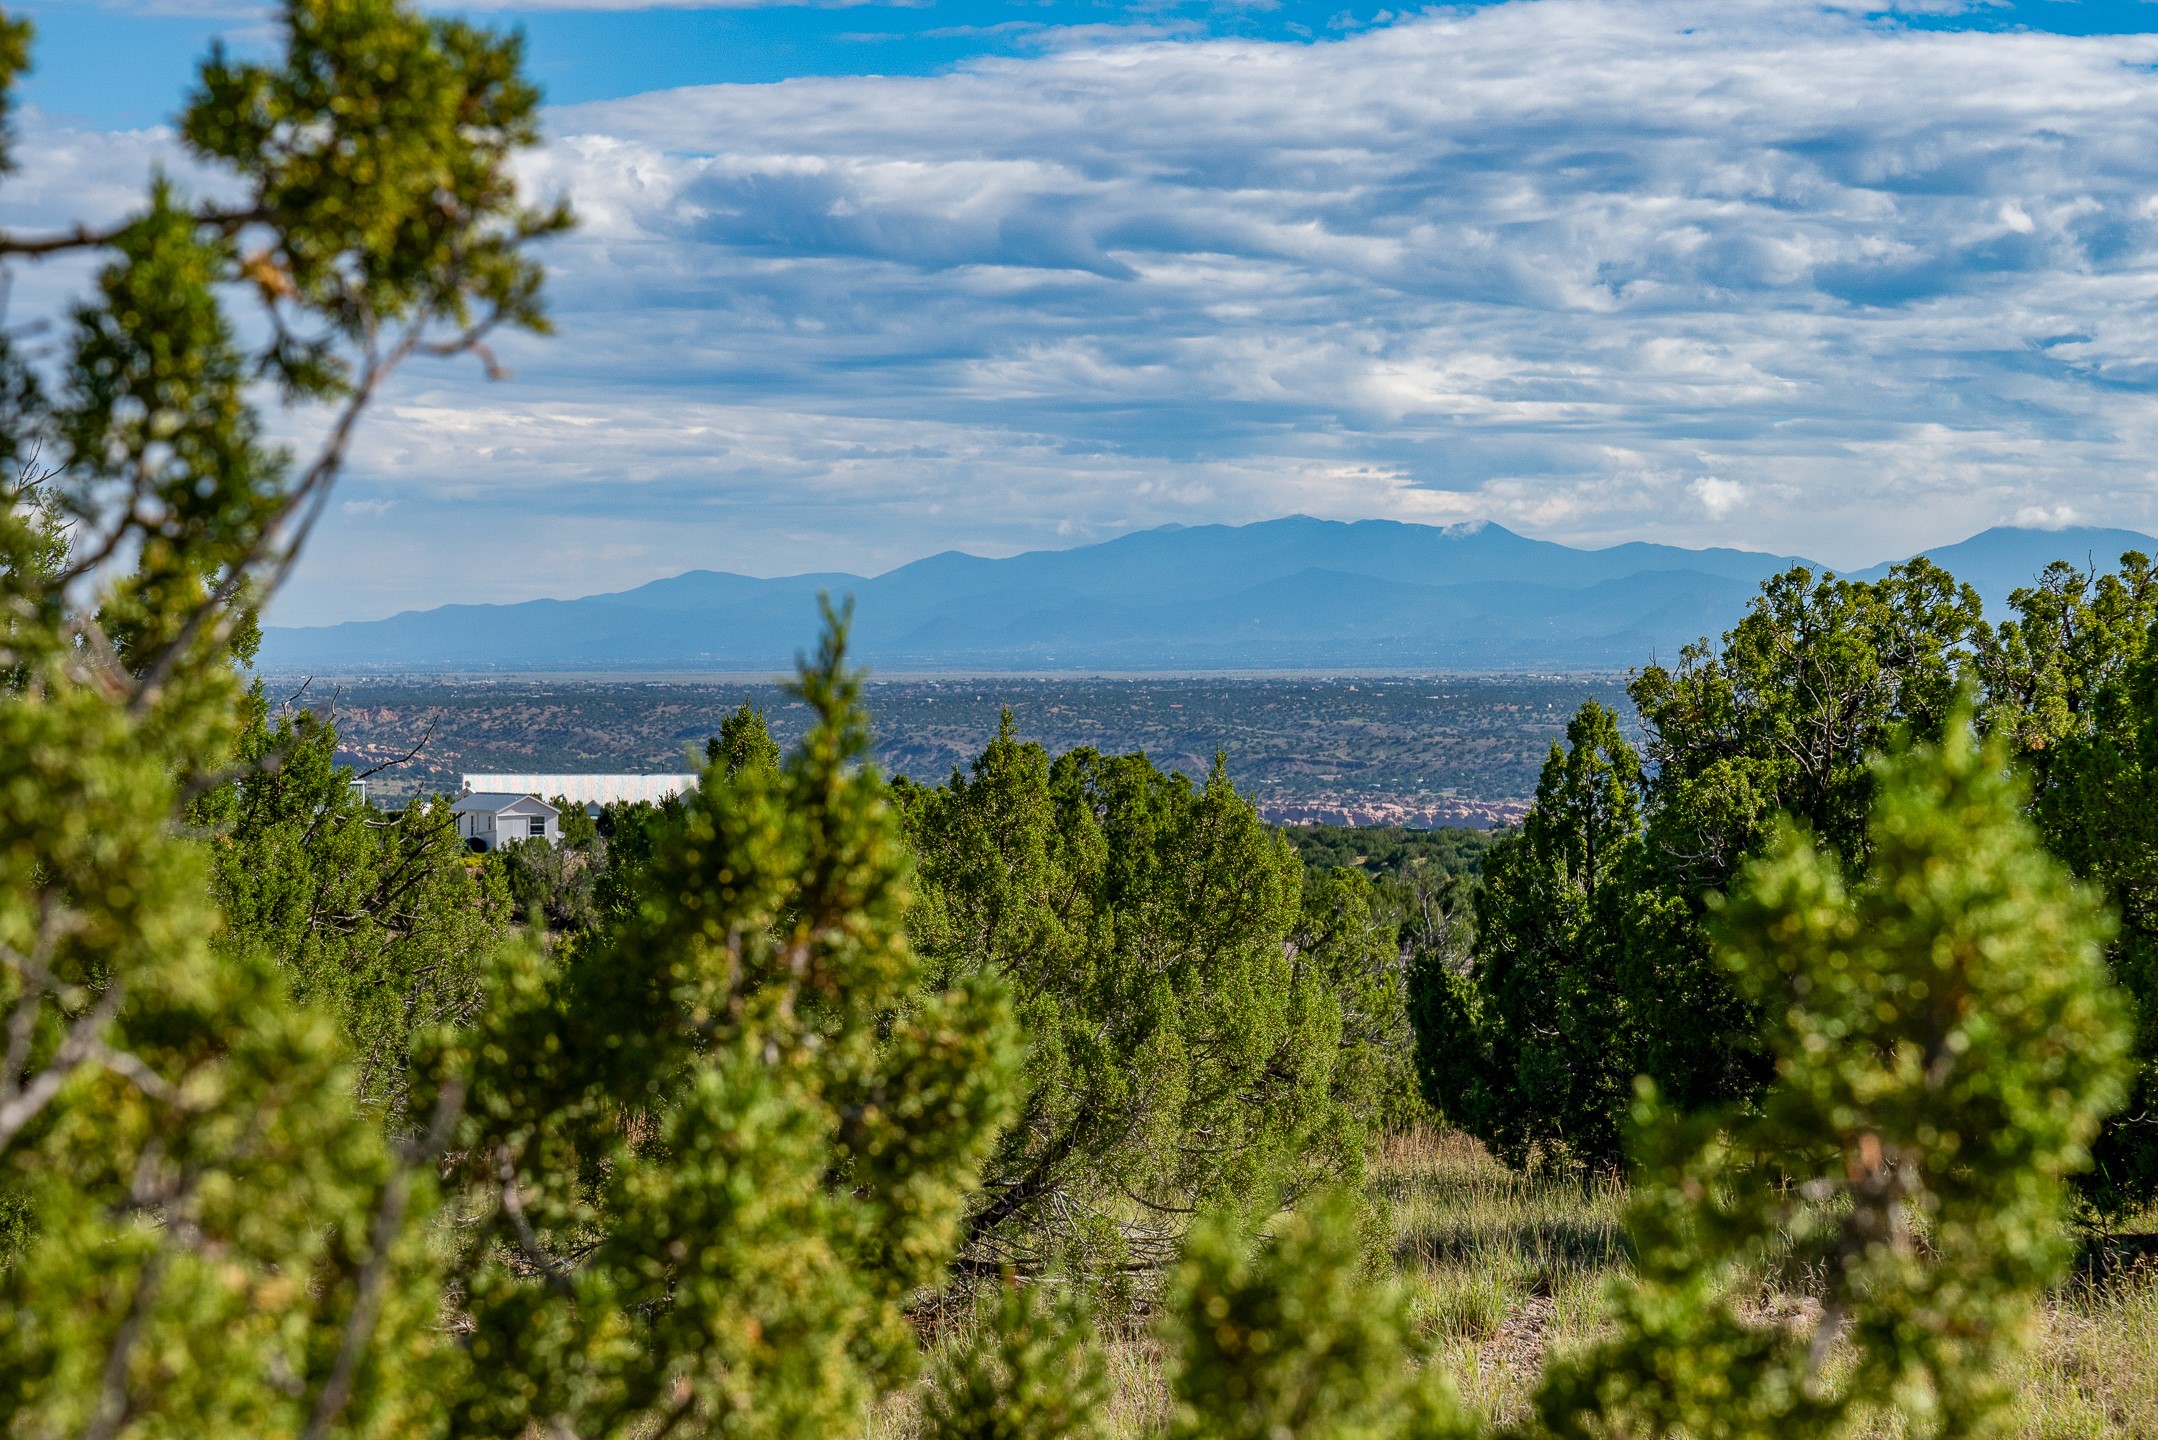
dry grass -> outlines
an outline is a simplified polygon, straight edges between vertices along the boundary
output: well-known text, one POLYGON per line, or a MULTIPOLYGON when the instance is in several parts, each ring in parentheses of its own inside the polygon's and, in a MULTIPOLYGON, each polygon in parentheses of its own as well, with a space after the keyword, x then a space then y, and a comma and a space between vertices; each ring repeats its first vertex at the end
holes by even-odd
POLYGON ((2035 1440, 2081 1440, 2086 1437, 2135 1437, 2139 1440, 2158 1440, 2158 1268, 2147 1265, 2101 1284, 2076 1283, 2048 1309, 2042 1334, 2019 1384, 2020 1434, 2035 1440))
MULTIPOLYGON (((1392 1205, 1401 1262, 1438 1346, 1436 1359, 1451 1370, 1465 1399, 1494 1421, 1513 1420, 1527 1408, 1547 1348, 1579 1343, 1595 1333, 1604 1281, 1625 1262, 1619 1190, 1513 1176, 1462 1136, 1425 1133, 1390 1143, 1375 1170, 1376 1191, 1392 1205)), ((2103 1280, 2079 1279, 2051 1301, 2040 1317, 2037 1343, 2016 1382, 2016 1416, 2007 1433, 2035 1440, 2158 1440, 2158 1267, 2145 1267, 2103 1280)))
MULTIPOLYGON (((1547 1350, 1583 1342, 1597 1331, 1605 1282, 1627 1263, 1619 1188, 1512 1174, 1463 1136, 1423 1131, 1388 1142, 1372 1168, 1372 1194, 1391 1222, 1396 1262, 1411 1289, 1416 1322, 1466 1401, 1494 1423, 1518 1419, 1529 1406, 1547 1350)), ((2158 1440, 2158 1266, 2148 1265, 2101 1281, 2078 1279, 2046 1306, 2031 1355, 2015 1380, 2016 1414, 2006 1433, 2027 1440, 2158 1440)), ((1107 1345, 1116 1395, 1107 1426, 1115 1440, 1142 1440, 1158 1431, 1167 1408, 1160 1357, 1152 1342, 1142 1337, 1113 1338, 1107 1345)), ((910 1440, 915 1431, 913 1396, 896 1397, 873 1417, 868 1440, 910 1440)), ((965 1334, 943 1336, 939 1345, 968 1343, 965 1334)))
POLYGON ((1617 1186, 1517 1175, 1496 1163, 1475 1142, 1457 1134, 1421 1131, 1388 1141, 1372 1168, 1373 1191, 1390 1215, 1396 1239, 1395 1254, 1436 1362, 1449 1368, 1464 1399, 1494 1422, 1518 1418, 1532 1394, 1548 1348, 1586 1339, 1597 1323, 1603 1283, 1624 1262, 1623 1195, 1617 1186))

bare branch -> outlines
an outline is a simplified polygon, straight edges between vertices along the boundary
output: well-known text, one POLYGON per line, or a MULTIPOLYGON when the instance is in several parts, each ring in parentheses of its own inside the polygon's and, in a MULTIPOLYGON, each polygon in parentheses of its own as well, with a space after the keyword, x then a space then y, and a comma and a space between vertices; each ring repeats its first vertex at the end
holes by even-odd
POLYGON ((14 1098, 34 1040, 36 1020, 46 996, 54 991, 48 971, 53 953, 62 935, 76 923, 75 913, 55 904, 49 890, 39 892, 39 931, 30 957, 16 957, 11 949, 2 959, 21 976, 23 988, 9 1021, 6 1053, 0 1065, 0 1099, 14 1098))
POLYGON ((498 1169, 501 1181, 501 1199, 503 1212, 510 1221, 526 1258, 546 1275, 551 1287, 567 1298, 575 1296, 566 1269, 561 1262, 545 1252, 524 1211, 513 1156, 505 1144, 497 1149, 498 1169))
POLYGON ((94 615, 83 614, 73 617, 72 624, 75 633, 95 666, 84 672, 90 680, 114 699, 127 691, 127 670, 118 650, 94 615))
POLYGON ((129 1081, 152 1098, 170 1105, 180 1104, 179 1089, 133 1053, 110 1046, 100 1039, 91 1041, 88 1058, 109 1071, 129 1081))
POLYGON ((426 729, 418 741, 401 757, 378 764, 358 774, 355 779, 364 780, 384 770, 403 765, 418 757, 429 742, 438 717, 430 717, 426 729))
MULTIPOLYGON (((123 995, 123 987, 116 982, 101 996, 96 1005, 73 1024, 48 1065, 20 1089, 15 1075, 0 1078, 6 1085, 10 1097, 0 1104, 0 1152, 4 1152, 16 1135, 42 1113, 76 1069, 97 1057, 104 1032, 117 1014, 123 995)), ((27 960, 9 947, 0 946, 8 955, 27 960)))
MULTIPOLYGON (((218 618, 272 552, 282 527, 304 508, 305 514, 293 538, 286 544, 265 590, 272 593, 280 587, 321 513, 334 479, 341 469, 358 421, 384 380, 411 351, 417 335, 408 335, 387 359, 371 357, 316 458, 249 549, 205 599, 196 606, 172 641, 167 644, 138 680, 129 711, 139 714, 155 701, 165 680, 213 618, 218 618)), ((220 620, 220 631, 230 629, 229 615, 220 620)))
POLYGON ((36 257, 82 248, 95 248, 109 245, 126 229, 124 225, 102 230, 93 230, 86 226, 78 225, 71 230, 55 235, 39 237, 0 236, 0 254, 36 257))

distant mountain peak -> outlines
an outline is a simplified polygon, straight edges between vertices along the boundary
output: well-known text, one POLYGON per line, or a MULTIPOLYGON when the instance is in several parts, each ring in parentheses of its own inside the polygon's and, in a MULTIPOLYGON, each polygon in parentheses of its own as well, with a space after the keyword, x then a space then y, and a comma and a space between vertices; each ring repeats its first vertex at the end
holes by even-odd
MULTIPOLYGON (((1795 556, 1725 548, 1694 550, 1640 541, 1587 550, 1525 537, 1485 519, 1438 526, 1393 520, 1333 521, 1298 514, 1246 525, 1162 526, 1064 550, 1036 550, 995 560, 950 550, 869 578, 832 573, 763 579, 712 571, 689 572, 612 594, 518 604, 451 606, 336 627, 266 630, 261 663, 278 671, 786 670, 793 654, 814 639, 819 591, 856 599, 856 654, 880 670, 1089 673, 1307 669, 1388 673, 1423 670, 1623 670, 1730 628, 1765 579, 1796 564, 1827 568, 1795 556)), ((1998 606, 2055 558, 2110 566, 2124 549, 2158 550, 2158 541, 2132 532, 2075 527, 2049 532, 2006 526, 1925 553, 1998 606)))
MULTIPOLYGON (((2064 559, 2078 568, 2091 567, 2102 573, 2117 568, 2121 555, 2132 550, 2148 555, 2158 553, 2158 539, 2134 531, 2092 526, 2066 526, 2056 529, 2001 524, 1953 544, 1928 547, 1916 552, 1980 591, 1990 617, 1997 619, 2007 612, 2007 600, 2014 590, 2035 584, 2046 563, 2064 559)), ((1846 577, 1858 580, 1879 579, 1897 562, 1884 562, 1846 577)))

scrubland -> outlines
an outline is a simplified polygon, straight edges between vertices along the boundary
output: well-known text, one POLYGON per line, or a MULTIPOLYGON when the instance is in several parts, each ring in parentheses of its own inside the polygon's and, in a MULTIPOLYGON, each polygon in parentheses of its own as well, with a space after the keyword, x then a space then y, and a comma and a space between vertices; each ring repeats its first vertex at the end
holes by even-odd
MULTIPOLYGON (((1423 1339, 1467 1402, 1498 1425, 1526 1417, 1546 1353, 1585 1341, 1597 1332, 1604 1283, 1626 1264, 1623 1187, 1613 1182, 1518 1174, 1495 1162, 1474 1139, 1429 1127, 1395 1137, 1377 1154, 1368 1181, 1369 1197, 1391 1235, 1390 1260, 1411 1292, 1423 1339)), ((2022 1440, 2091 1440, 2158 1436, 2158 1259, 2098 1261, 2096 1246, 2043 1307, 2007 1434, 2022 1440)), ((1168 1414, 1167 1384, 1158 1350, 1141 1322, 1106 1339, 1113 1397, 1106 1424, 1112 1440, 1141 1440, 1157 1431, 1168 1414)), ((871 1421, 867 1440, 907 1440, 917 1432, 911 1396, 890 1400, 871 1421)), ((1805 1304, 1802 1295, 1763 1296, 1764 1317, 1805 1304)), ((931 1340, 932 1349, 970 1343, 962 1325, 931 1340)), ((2126 1232, 2131 1245, 2158 1229, 2158 1213, 2126 1232)), ((1903 1432, 1886 1424, 1871 1433, 1886 1440, 1903 1432)))

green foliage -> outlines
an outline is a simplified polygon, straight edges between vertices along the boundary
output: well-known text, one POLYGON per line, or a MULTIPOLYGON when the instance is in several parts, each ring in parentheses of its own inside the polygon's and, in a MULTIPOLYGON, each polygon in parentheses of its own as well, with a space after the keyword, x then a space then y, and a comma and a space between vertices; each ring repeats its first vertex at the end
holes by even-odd
POLYGON ((2059 560, 2048 566, 2034 586, 2017 589, 2009 599, 2016 616, 1980 636, 1975 666, 1983 681, 1986 725, 2006 736, 2012 749, 2032 771, 2035 793, 2044 800, 2057 754, 2108 728, 2107 699, 2132 662, 2144 653, 2152 624, 2158 623, 2158 576, 2149 557, 2130 551, 2120 557, 2119 572, 2096 576, 2059 560))
MULTIPOLYGON (((1333 1195, 1402 1091, 1401 953, 1453 954, 1460 891, 1305 870, 1216 769, 1200 786, 1132 756, 1049 755, 1003 732, 969 774, 933 790, 878 778, 838 616, 798 690, 815 723, 785 757, 747 706, 722 727, 699 791, 662 807, 616 809, 564 851, 468 863, 439 806, 377 814, 349 790, 329 724, 240 691, 256 616, 320 512, 367 400, 412 355, 477 351, 495 325, 542 328, 529 242, 564 222, 517 200, 510 160, 538 132, 516 42, 383 0, 288 0, 276 60, 209 63, 180 128, 191 155, 246 192, 234 209, 195 204, 167 181, 114 230, 0 239, 0 256, 94 251, 99 265, 46 377, 0 354, 0 1428, 12 1435, 802 1437, 846 1434, 919 1364, 909 1310, 952 1272, 1176 1266, 1165 1322, 1180 1438, 1461 1435, 1460 1413, 1412 1349, 1403 1295, 1363 1276, 1359 1216, 1333 1195), (267 375, 323 434, 308 460, 268 445, 248 388, 267 375), (577 943, 498 943, 511 890, 577 943), (1276 1215, 1260 1251, 1222 1218, 1185 1230, 1199 1207, 1276 1215), (575 915, 568 863, 609 862, 575 915)), ((1595 1153, 1614 1075, 1585 1039, 1606 1018, 1684 1104, 1741 1091, 1751 1044, 1778 1067, 1754 1105, 1656 1125, 1635 1216, 1640 1265, 1609 1342, 1555 1371, 1542 1414, 1566 1433, 1829 1434, 1869 1405, 1894 1405, 1925 1431, 1967 1433, 1984 1423, 2034 1289, 2060 1265, 2062 1178, 2082 1160, 2126 1044, 2097 960, 2097 908, 2036 850, 2003 760, 1945 719, 1967 641, 2000 679, 1995 710, 2039 764, 2046 836, 2124 898, 2131 925, 2116 959, 2135 980, 2156 680, 2132 654, 2148 579, 2085 595, 2056 575, 1996 644, 1945 576, 1917 565, 1874 587, 1785 576, 1725 642, 1637 683, 1655 764, 1645 787, 1608 714, 1584 714, 1520 837, 1495 850, 1478 970, 1439 962, 1485 1080, 1565 1113, 1505 1132, 1595 1153), (1768 1273, 1816 1276, 1823 1310, 1807 1330, 1757 1324, 1742 1305, 1768 1273), (1701 961, 1713 894, 1745 875, 1718 919, 1731 980, 1701 961), (1943 747, 1875 770, 1869 750, 1946 727, 1943 747), (1802 822, 1757 866, 1778 810, 1802 822)), ((1007 1291, 979 1349, 944 1372, 931 1420, 951 1434, 1084 1434, 1101 1376, 1075 1312, 1007 1291)), ((0 79, 27 62, 28 27, 0 20, 0 79)))
POLYGON ((1337 1095, 1369 1106, 1380 1131, 1399 1132, 1431 1117, 1418 1083, 1415 1035, 1410 1025, 1400 912, 1394 900, 1355 871, 1337 870, 1323 877, 1307 876, 1299 922, 1290 944, 1337 1006, 1340 1017, 1339 1055, 1334 1085, 1337 1095))
POLYGON ((1649 666, 1629 686, 1648 738, 1637 758, 1609 711, 1585 706, 1546 768, 1521 834, 1498 843, 1486 858, 1473 965, 1419 964, 1413 980, 1420 1063, 1432 1102, 1516 1164, 1533 1151, 1606 1169, 1615 1165, 1633 1077, 1644 1074, 1682 1111, 1754 1096, 1769 1079, 1756 1013, 1714 955, 1705 921, 1711 904, 1788 817, 1857 873, 1868 865, 1873 756, 1891 744, 1937 737, 1975 654, 1990 643, 1976 594, 1921 558, 1869 583, 1793 570, 1770 581, 1719 647, 1689 645, 1675 667, 1649 666))
POLYGON ((556 936, 577 935, 596 928, 602 918, 596 899, 597 876, 590 851, 564 844, 552 845, 542 839, 507 842, 484 857, 487 868, 498 873, 516 919, 556 936))
POLYGON ((444 1064, 471 1094, 459 1147, 477 1158, 492 1195, 455 1274, 467 1301, 474 1380, 454 1401, 459 1432, 514 1437, 534 1426, 613 1436, 653 1425, 740 1436, 832 1434, 858 1423, 865 1403, 916 1363, 903 1303, 939 1280, 957 1245, 964 1200, 1005 1118, 1016 1055, 1011 1020, 994 976, 931 989, 899 928, 906 901, 904 847, 881 780, 864 764, 868 735, 836 628, 800 688, 817 721, 784 767, 744 766, 730 778, 717 760, 653 847, 649 885, 629 919, 558 970, 536 965, 506 977, 504 994, 444 1064))
POLYGON ((1476 899, 1477 939, 1474 961, 1466 975, 1430 961, 1417 966, 1413 982, 1419 1066, 1431 1104, 1517 1167, 1539 1146, 1550 1157, 1608 1170, 1619 1162, 1621 1122, 1630 1103, 1633 1074, 1623 981, 1622 920, 1640 871, 1642 767, 1611 711, 1589 701, 1569 724, 1565 746, 1554 743, 1524 826, 1491 846, 1476 899))
MULTIPOLYGON (((0 634, 7 642, 0 652, 0 690, 11 694, 24 689, 32 675, 24 641, 32 648, 61 621, 62 603, 58 581, 68 562, 67 523, 54 490, 35 472, 24 466, 11 477, 7 473, 15 458, 0 456, 0 577, 4 577, 6 610, 0 613, 0 634)), ((0 337, 0 384, 6 383, 4 337, 0 337)), ((8 432, 0 428, 0 445, 8 432)))
POLYGON ((375 329, 421 313, 439 314, 462 326, 481 313, 484 323, 546 329, 537 300, 541 272, 527 253, 528 241, 567 227, 567 210, 536 211, 520 205, 509 162, 515 151, 538 143, 538 91, 521 75, 522 38, 497 36, 458 19, 423 16, 388 0, 290 0, 284 14, 286 49, 279 65, 234 63, 220 51, 211 58, 180 122, 181 136, 198 158, 225 165, 248 184, 253 215, 272 217, 268 243, 247 257, 240 274, 260 290, 277 325, 265 356, 295 393, 322 394, 369 382, 365 366, 341 360, 331 338, 366 345, 375 329), (326 328, 312 334, 282 324, 293 309, 326 328))
MULTIPOLYGON (((396 1173, 377 1129, 345 1100, 354 1083, 328 1018, 291 1005, 276 974, 252 957, 212 963, 199 945, 168 952, 161 976, 142 976, 104 1042, 127 1061, 84 1068, 9 1155, 33 1215, 31 1240, 0 1276, 0 1411, 16 1434, 291 1434, 334 1412, 341 1434, 407 1436, 450 1357, 430 1335, 440 1292, 423 1246, 407 1235, 384 1246, 373 1222, 396 1173), (349 1372, 338 1364, 340 1334, 362 1306, 394 1341, 375 1347, 349 1372)), ((414 1219, 428 1213, 424 1193, 403 1211, 414 1219)))
POLYGON ((2009 743, 2034 782, 2033 817, 2049 848, 2084 880, 2103 887, 2120 917, 2119 935, 2107 954, 2114 974, 2135 1003, 2136 1065, 2128 1103, 2111 1119, 2095 1147, 2095 1164, 2080 1186, 2102 1216, 2118 1217, 2158 1197, 2158 657, 2152 656, 2148 638, 2158 618, 2158 576, 2147 557, 2132 552, 2122 557, 2119 574, 2095 577, 2060 562, 2048 568, 2038 584, 2010 597, 2018 618, 2003 623, 1979 650, 1990 723, 2009 743))
POLYGON ((594 826, 603 846, 594 881, 593 906, 603 920, 619 921, 629 915, 639 902, 656 852, 665 837, 679 827, 685 813, 685 800, 678 796, 656 804, 648 802, 615 802, 604 807, 594 826))
MULTIPOLYGON (((1468 829, 1410 830, 1399 827, 1291 826, 1283 829, 1306 863, 1304 913, 1295 942, 1301 951, 1319 955, 1352 939, 1362 956, 1354 973, 1385 982, 1389 994, 1373 988, 1361 1001, 1345 996, 1345 1029, 1367 1035, 1378 1067, 1379 1118, 1384 1129, 1398 1131, 1440 1118, 1431 1098, 1450 1086, 1419 1075, 1419 1054, 1437 1053, 1420 1035, 1463 1035, 1459 1020, 1428 1014, 1422 1028, 1412 1025, 1409 1012, 1421 989, 1427 1006, 1435 996, 1459 996, 1473 944, 1473 909, 1484 865, 1503 837, 1495 832, 1468 829)), ((1443 1048, 1449 1055, 1466 1056, 1449 1041, 1443 1048)))
POLYGON ((1476 1434, 1435 1367, 1415 1367, 1407 1298, 1396 1285, 1366 1278, 1360 1263, 1357 1205, 1347 1194, 1329 1191, 1296 1213, 1280 1217, 1256 1251, 1247 1230, 1224 1211, 1192 1229, 1161 1322, 1176 1406, 1168 1434, 1173 1440, 1437 1440, 1476 1434))
POLYGON ((1764 1079, 1750 1015, 1715 962, 1701 922, 1708 902, 1766 845, 1780 816, 1791 816, 1848 865, 1864 867, 1875 754, 1901 737, 1925 740, 1938 737, 1983 621, 1977 593, 1921 558, 1874 582, 1849 581, 1796 568, 1770 580, 1720 648, 1688 646, 1674 669, 1651 665, 1628 687, 1648 734, 1644 861, 1625 944, 1638 1041, 1636 1063, 1676 1104, 1706 1105, 1754 1092, 1764 1079))
POLYGON ((415 1035, 432 1026, 468 1022, 480 1004, 485 955, 503 938, 508 915, 503 896, 470 866, 447 804, 417 800, 396 814, 377 813, 352 787, 352 772, 334 764, 337 734, 333 721, 305 710, 270 717, 259 683, 245 700, 243 726, 233 748, 233 780, 206 793, 190 807, 190 818, 209 833, 212 893, 226 921, 216 949, 229 956, 248 949, 279 969, 294 999, 326 1009, 337 1021, 355 1062, 357 1098, 396 1114, 402 1107, 408 1055, 415 1035))
POLYGON ((706 741, 707 762, 718 763, 730 778, 738 774, 746 767, 777 769, 781 761, 781 750, 770 734, 765 714, 745 701, 738 709, 723 719, 720 732, 706 741))
POLYGON ((1771 580, 1718 650, 1690 646, 1672 671, 1651 665, 1630 688, 1650 736, 1660 840, 1684 837, 1689 846, 1672 859, 1688 865, 1701 893, 1721 889, 1750 856, 1759 853, 1780 815, 1788 814, 1846 863, 1863 863, 1874 776, 1870 759, 1893 737, 1937 738, 1954 703, 1964 650, 1980 629, 1977 593, 1921 558, 1900 566, 1879 582, 1855 582, 1795 569, 1771 580))
POLYGON ((296 1003, 260 946, 212 947, 211 849, 174 833, 184 765, 214 744, 240 699, 215 673, 167 690, 149 725, 67 670, 39 667, 23 689, 0 696, 0 996, 8 1013, 6 1069, 0 1071, 0 1152, 17 1229, 16 1251, 0 1276, 0 1414, 15 1433, 297 1433, 318 1417, 353 1434, 407 1434, 405 1398, 433 1384, 427 1328, 438 1298, 423 1251, 393 1235, 378 1245, 373 1221, 385 1190, 402 1184, 401 1212, 425 1213, 425 1178, 398 1177, 390 1148, 352 1100, 355 1079, 331 1018, 296 1003), (339 1363, 339 1334, 366 1296, 367 1312, 422 1343, 384 1346, 358 1365, 339 1363))
POLYGON ((1957 718, 1940 743, 1873 767, 1869 874, 1853 884, 1841 859, 1792 825, 1745 874, 1716 919, 1720 957, 1761 1015, 1777 1076, 1756 1105, 1682 1122, 1662 1119, 1644 1087, 1644 1173, 1631 1207, 1636 1276, 1616 1289, 1615 1335, 1552 1368, 1539 1402, 1544 1421, 1561 1436, 1835 1436, 1886 1409, 1920 1435, 1979 1435, 1995 1415, 2033 1303, 2066 1263, 2064 1176, 2083 1164, 2100 1115, 2118 1100, 2126 1031, 2099 955, 2108 928, 2097 902, 2040 849, 2000 746, 1980 746, 1957 718), (1818 1307, 1787 1321, 1747 1312, 1764 1278, 1809 1279, 1818 1307))
POLYGON ((558 795, 548 801, 560 812, 559 820, 561 844, 573 850, 590 854, 599 848, 602 838, 598 828, 596 807, 590 812, 585 805, 571 802, 565 797, 558 795))
MULTIPOLYGON (((426 1237, 440 1134, 402 1125, 392 1140, 355 1092, 388 1097, 407 1036, 459 976, 422 977, 416 949, 437 944, 466 964, 471 937, 409 934, 410 898, 381 868, 416 859, 424 886, 443 879, 421 813, 370 840, 318 733, 270 729, 231 671, 252 645, 255 602, 289 566, 340 467, 353 426, 382 380, 411 355, 472 349, 491 326, 540 324, 528 240, 559 221, 518 209, 509 160, 535 137, 536 94, 516 80, 516 45, 379 0, 287 5, 281 56, 237 71, 213 62, 182 130, 192 157, 246 192, 236 209, 197 205, 161 179, 139 213, 109 230, 0 238, 0 256, 87 251, 98 265, 45 379, 0 358, 0 738, 0 1165, 12 1250, 0 1275, 0 1428, 17 1435, 268 1434, 426 1434, 461 1357, 438 1328, 443 1293, 426 1237), (306 463, 266 444, 248 390, 267 369, 300 406, 288 427, 323 437, 306 463), (189 810, 224 833, 184 830, 189 810), (262 764, 286 746, 291 775, 262 764)), ((26 59, 27 27, 0 25, 0 77, 10 81, 26 59)))
POLYGON ((939 985, 983 975, 1000 976, 1013 994, 1029 1045, 1024 1108, 1001 1140, 970 1223, 966 1264, 979 1273, 1062 1264, 1091 1275, 1168 1262, 1189 1213, 1226 1197, 1247 1202, 1354 1172, 1378 1101, 1368 1087, 1381 1068, 1359 1056, 1369 1032, 1346 1029, 1337 980, 1369 959, 1339 946, 1317 960, 1288 945, 1300 916, 1301 864, 1216 768, 1203 785, 1158 770, 1142 756, 1108 757, 1080 749, 1057 759, 1013 736, 1008 722, 972 769, 935 789, 907 785, 899 791, 919 861, 921 895, 909 923, 939 985))
POLYGON ((1107 1432, 1101 1417, 1111 1396, 1104 1359, 1092 1332, 1093 1318, 1081 1291, 1065 1287, 1054 1301, 1046 1299, 1040 1285, 1021 1285, 1008 1276, 980 1311, 975 1335, 940 1361, 924 1406, 921 1440, 1094 1440, 1107 1432))
POLYGON ((1338 868, 1358 869, 1375 880, 1382 877, 1403 878, 1412 873, 1433 870, 1456 876, 1479 874, 1490 847, 1500 837, 1494 831, 1455 827, 1416 829, 1398 826, 1311 825, 1284 825, 1283 830, 1310 869, 1324 874, 1338 868))
POLYGON ((209 602, 204 578, 231 572, 257 554, 286 510, 287 457, 261 445, 259 424, 243 393, 251 371, 215 288, 234 271, 234 246, 221 232, 204 230, 170 185, 160 180, 146 212, 113 239, 118 255, 98 276, 98 302, 78 308, 63 405, 50 418, 66 467, 54 483, 74 517, 89 520, 99 499, 124 504, 143 519, 136 565, 103 598, 100 620, 123 662, 139 674, 160 657, 206 659, 188 653, 189 624, 209 602))

